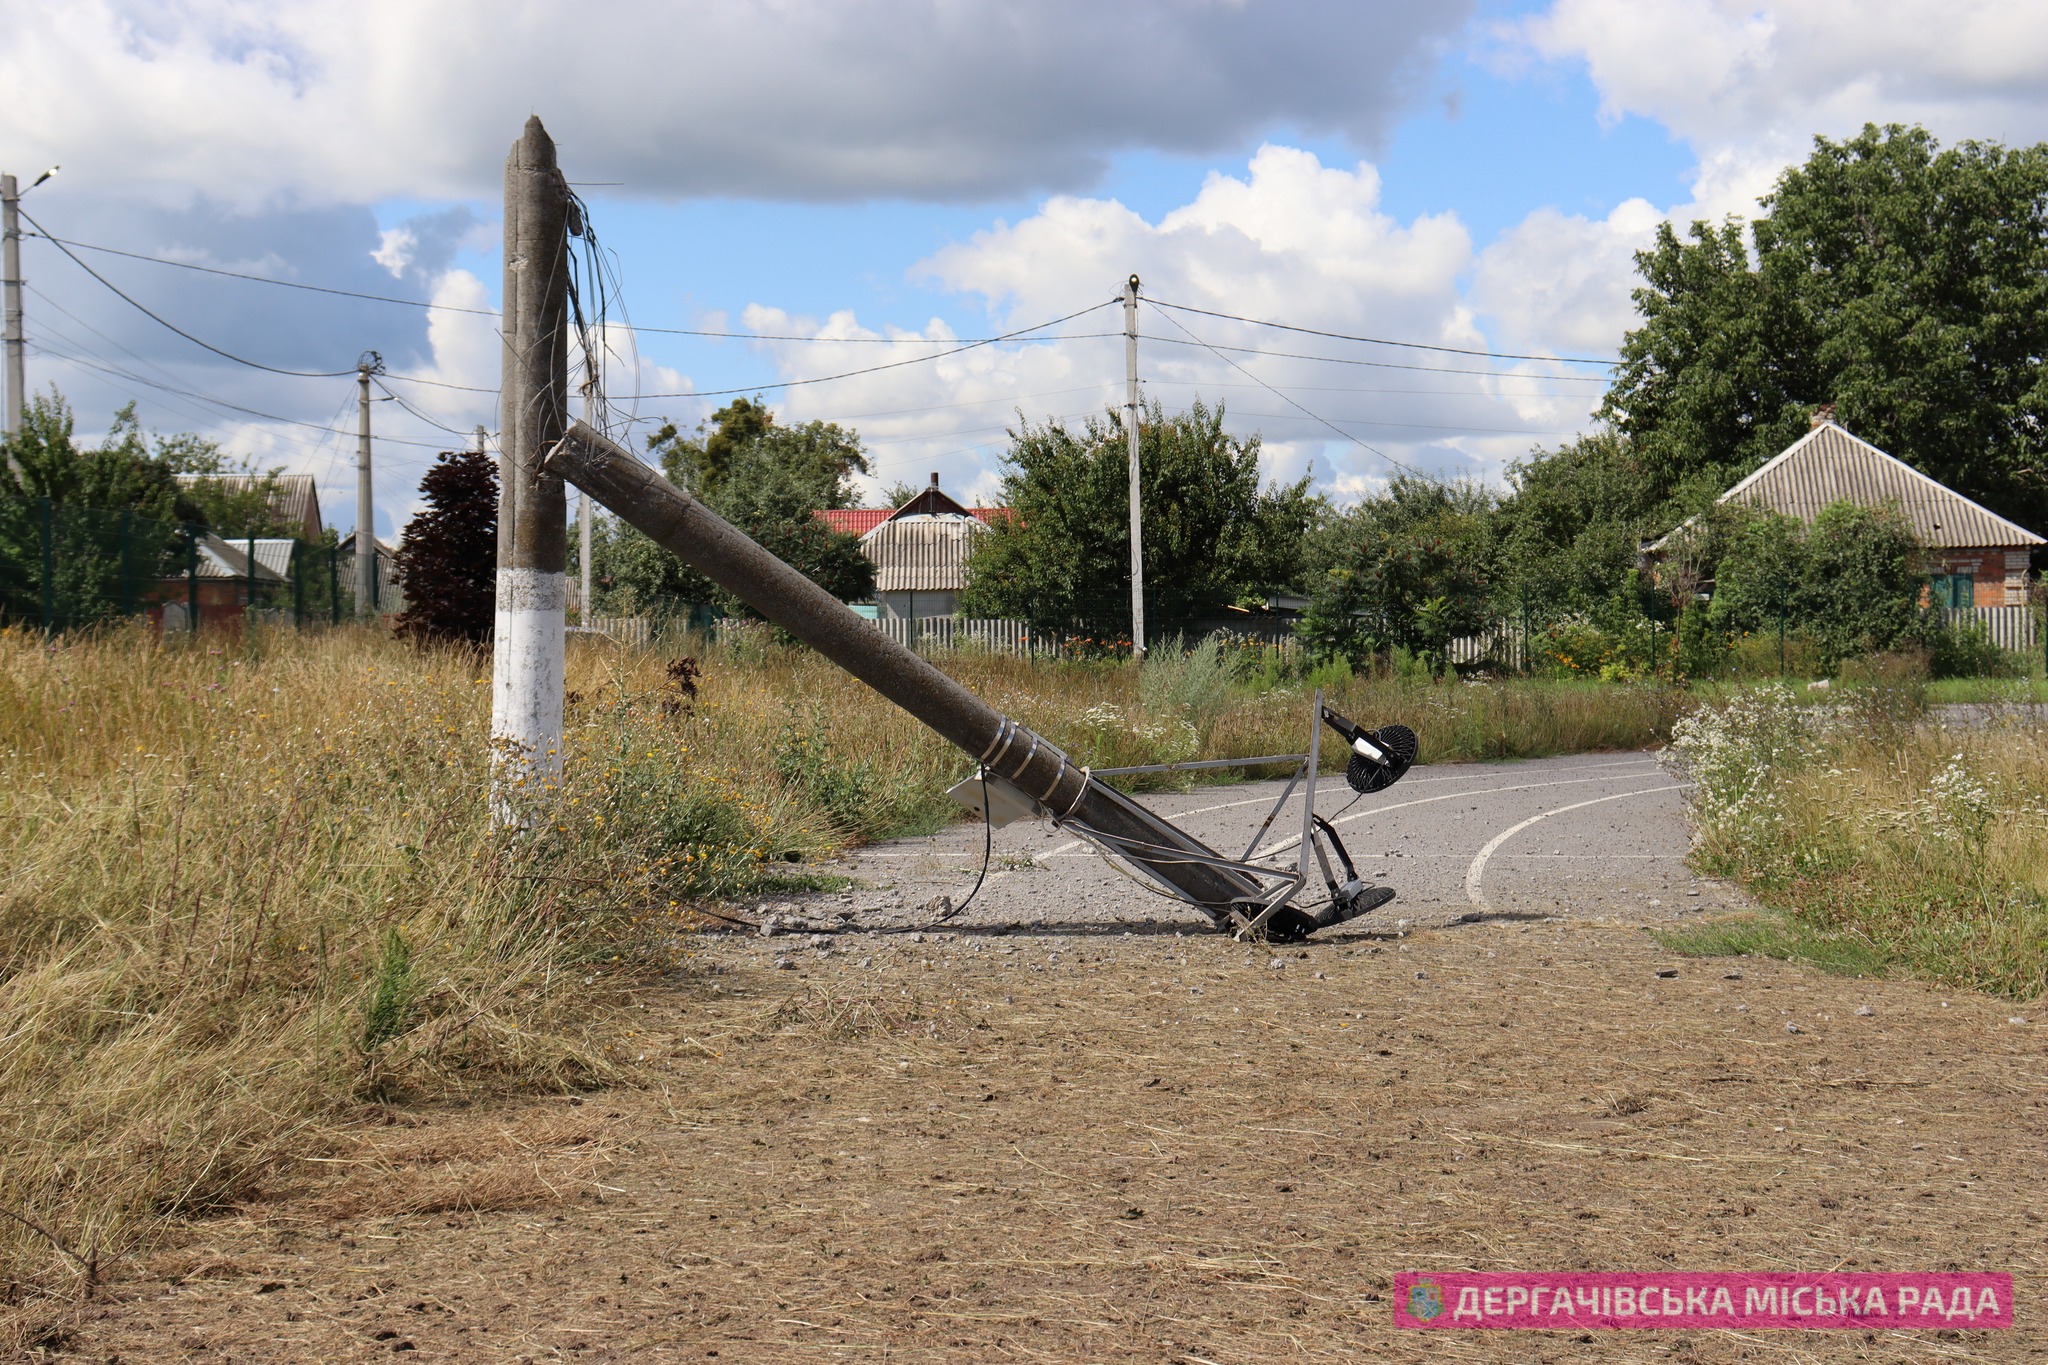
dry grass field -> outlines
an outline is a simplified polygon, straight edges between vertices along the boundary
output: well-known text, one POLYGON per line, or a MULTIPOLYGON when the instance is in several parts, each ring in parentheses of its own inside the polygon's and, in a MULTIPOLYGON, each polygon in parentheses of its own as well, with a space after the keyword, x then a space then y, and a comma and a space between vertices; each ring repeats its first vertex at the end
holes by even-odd
MULTIPOLYGON (((1950 987, 1840 977, 1788 962, 1680 957, 1637 928, 1552 921, 1349 938, 1276 957, 1210 936, 1018 934, 978 953, 962 937, 853 935, 778 972, 763 941, 701 932, 729 902, 833 884, 816 860, 848 845, 936 827, 962 759, 819 661, 746 632, 694 657, 583 646, 571 657, 570 763, 537 838, 492 831, 483 804, 488 694, 484 661, 343 633, 161 646, 139 637, 0 638, 0 848, 0 1310, 26 1360, 1153 1360, 1215 1365, 1282 1359, 2018 1359, 2041 1355, 2043 1062, 2020 952, 1978 953, 1950 987), (1396 1337, 1382 1296, 1393 1272, 1425 1268, 2009 1269, 2019 1278, 2019 1329, 2001 1335, 1396 1337)), ((1150 674, 962 655, 945 663, 979 692, 1096 763, 1293 749, 1305 684, 1249 689, 1197 664, 1150 674)), ((2008 734, 1961 768, 1932 746, 1913 761, 1948 815, 1935 833, 1869 824, 1860 857, 1826 863, 1826 794, 1855 781, 1879 792, 1899 746, 1819 745, 1770 786, 1769 819, 1799 831, 1807 861, 1776 881, 1740 819, 1714 827, 1703 854, 1787 901, 1856 867, 1944 868, 1956 838, 2008 871, 2031 857, 2032 806, 2008 826, 1970 813, 2036 789, 2008 734)), ((1531 686, 1423 687, 1332 677, 1339 707, 1416 727, 1434 760, 1643 747, 1670 732, 1680 699, 1648 689, 1531 686)), ((1812 921, 1765 951, 1877 939, 1864 924, 1812 921)))
MULTIPOLYGON (((157 642, 133 630, 60 638, 0 631, 0 1312, 30 1336, 96 1292, 127 1256, 191 1217, 236 1207, 297 1162, 346 1148, 363 1104, 430 1104, 594 1088, 629 1075, 620 988, 675 971, 699 911, 741 891, 816 883, 807 861, 853 842, 936 826, 954 813, 941 794, 967 765, 918 725, 818 659, 744 629, 684 667, 676 651, 630 652, 587 640, 571 653, 568 767, 534 837, 510 838, 487 820, 488 659, 462 652, 420 653, 364 630, 157 642)), ((1099 762, 1180 755, 1197 742, 1226 753, 1268 752, 1299 724, 1300 689, 1246 690, 1217 667, 1154 670, 1142 687, 1131 671, 964 655, 949 661, 976 689, 1099 762)), ((1381 686, 1441 754, 1641 745, 1669 726, 1674 706, 1662 693, 1530 688, 1406 690, 1357 681, 1354 694, 1381 686)))

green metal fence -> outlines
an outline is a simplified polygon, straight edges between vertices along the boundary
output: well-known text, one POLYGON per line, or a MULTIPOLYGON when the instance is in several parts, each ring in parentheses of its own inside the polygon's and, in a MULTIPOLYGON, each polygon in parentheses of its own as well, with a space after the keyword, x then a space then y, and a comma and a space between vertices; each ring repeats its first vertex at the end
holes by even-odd
POLYGON ((301 627, 338 624, 356 615, 354 556, 332 545, 285 537, 219 536, 198 525, 160 521, 127 511, 75 507, 44 499, 0 501, 0 623, 57 632, 115 620, 145 618, 167 630, 238 629, 253 622, 301 627))

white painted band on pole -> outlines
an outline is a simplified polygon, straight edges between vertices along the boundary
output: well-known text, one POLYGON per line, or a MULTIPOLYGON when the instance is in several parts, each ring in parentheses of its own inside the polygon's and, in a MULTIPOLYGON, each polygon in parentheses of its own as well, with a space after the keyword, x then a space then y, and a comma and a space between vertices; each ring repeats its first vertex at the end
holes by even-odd
POLYGON ((566 573, 502 567, 497 571, 493 680, 493 741, 502 761, 516 762, 527 779, 550 779, 560 773, 562 758, 566 573))

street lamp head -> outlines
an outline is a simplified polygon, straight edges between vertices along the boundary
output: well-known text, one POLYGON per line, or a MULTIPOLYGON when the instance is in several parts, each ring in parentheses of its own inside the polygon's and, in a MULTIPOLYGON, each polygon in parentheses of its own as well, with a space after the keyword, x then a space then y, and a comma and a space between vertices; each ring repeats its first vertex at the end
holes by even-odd
POLYGON ((29 189, 34 189, 50 179, 62 168, 58 165, 54 165, 41 174, 30 184, 29 189))

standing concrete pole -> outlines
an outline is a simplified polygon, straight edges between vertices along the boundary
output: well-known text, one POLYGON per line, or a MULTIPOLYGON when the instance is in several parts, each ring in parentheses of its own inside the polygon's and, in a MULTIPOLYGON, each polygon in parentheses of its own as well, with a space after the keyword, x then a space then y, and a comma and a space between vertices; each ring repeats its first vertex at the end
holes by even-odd
POLYGON ((1140 427, 1141 407, 1137 355, 1137 307, 1140 279, 1133 273, 1128 280, 1124 295, 1127 384, 1125 415, 1128 455, 1130 551, 1131 555, 1132 644, 1134 661, 1142 661, 1146 651, 1140 470, 1140 427))
POLYGON ((557 167, 555 146, 537 117, 530 117, 506 164, 499 528, 493 682, 494 807, 501 821, 516 821, 522 789, 530 798, 543 792, 560 772, 563 721, 566 572, 566 502, 562 480, 541 470, 541 460, 566 429, 569 191, 557 167))
POLYGON ((485 453, 487 449, 487 430, 481 423, 474 428, 475 444, 475 452, 479 454, 485 453))
POLYGON ((365 353, 359 360, 357 374, 359 411, 356 532, 355 537, 356 612, 358 619, 367 620, 376 613, 377 555, 374 520, 370 383, 372 375, 383 370, 381 359, 374 351, 365 353))
POLYGON ((0 176, 0 267, 4 267, 5 432, 10 438, 19 431, 25 409, 24 343, 18 207, 20 198, 16 178, 8 174, 0 176))

